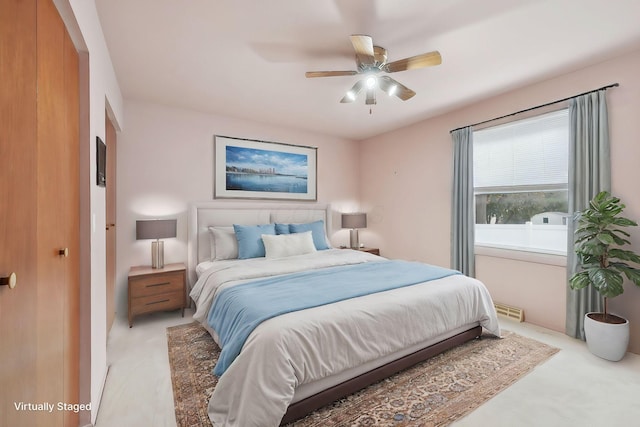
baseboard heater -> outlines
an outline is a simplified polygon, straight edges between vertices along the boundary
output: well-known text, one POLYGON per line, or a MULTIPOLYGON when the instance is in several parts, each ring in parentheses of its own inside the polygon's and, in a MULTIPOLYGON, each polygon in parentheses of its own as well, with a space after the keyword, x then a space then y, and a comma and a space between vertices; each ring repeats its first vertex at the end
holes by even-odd
POLYGON ((518 321, 523 323, 524 319, 524 313, 523 309, 506 305, 501 303, 494 303, 494 306, 498 315, 504 316, 518 321))

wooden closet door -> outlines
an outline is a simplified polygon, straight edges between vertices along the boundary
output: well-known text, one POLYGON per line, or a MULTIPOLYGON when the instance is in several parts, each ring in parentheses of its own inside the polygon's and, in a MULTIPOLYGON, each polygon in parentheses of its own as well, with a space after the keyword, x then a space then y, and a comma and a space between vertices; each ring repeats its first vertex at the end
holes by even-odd
POLYGON ((36 377, 34 373, 37 357, 36 336, 37 322, 36 225, 36 153, 36 0, 26 1, 1 1, 0 2, 0 91, 0 165, 0 277, 6 277, 13 272, 17 278, 16 287, 0 286, 0 426, 30 425, 24 422, 30 419, 26 413, 17 411, 14 405, 21 402, 34 402, 36 395, 36 377))
MULTIPOLYGON (((39 0, 37 20, 37 80, 38 84, 37 107, 38 184, 37 188, 38 274, 39 281, 37 310, 38 326, 38 363, 37 370, 38 386, 37 401, 52 402, 78 403, 79 371, 79 321, 79 173, 78 169, 79 105, 78 56, 55 6, 51 0, 39 0)), ((78 426, 78 414, 71 411, 56 411, 39 415, 38 426, 78 426)))
MULTIPOLYGON (((61 179, 64 175, 64 112, 60 107, 60 99, 64 97, 64 54, 61 48, 64 43, 64 25, 54 16, 58 13, 49 1, 39 1, 37 20, 37 75, 38 89, 37 102, 38 120, 37 133, 38 159, 37 170, 39 176, 37 190, 38 203, 37 214, 38 245, 37 249, 38 261, 37 268, 39 280, 37 310, 38 328, 37 336, 38 360, 36 373, 38 379, 37 402, 54 402, 63 396, 64 346, 64 331, 65 259, 58 254, 65 244, 65 212, 61 207, 64 203, 63 183, 61 179)), ((51 413, 38 413, 37 426, 63 426, 63 413, 58 410, 51 413)))
MULTIPOLYGON (((65 266, 64 323, 64 401, 72 403, 89 403, 79 402, 80 364, 79 329, 80 309, 80 154, 80 89, 79 78, 80 66, 78 53, 67 31, 65 29, 64 52, 64 107, 65 117, 63 161, 64 165, 63 172, 64 192, 62 208, 64 209, 65 225, 64 247, 68 248, 65 266)), ((72 412, 64 412, 64 426, 79 426, 79 414, 72 412)))
POLYGON ((47 402, 55 405, 59 402, 78 403, 79 349, 78 338, 79 288, 79 171, 79 103, 78 56, 52 0, 1 0, 0 5, 0 113, 2 124, 0 131, 0 278, 15 272, 17 279, 17 287, 0 286, 0 426, 78 426, 78 413, 55 409, 51 412, 29 410, 28 405, 47 402))

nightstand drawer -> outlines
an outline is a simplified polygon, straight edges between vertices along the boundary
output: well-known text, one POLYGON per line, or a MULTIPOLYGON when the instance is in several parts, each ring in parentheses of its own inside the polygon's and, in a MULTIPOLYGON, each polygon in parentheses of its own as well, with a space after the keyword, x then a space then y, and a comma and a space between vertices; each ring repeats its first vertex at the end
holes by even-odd
POLYGON ((175 291, 161 294, 136 298, 131 301, 131 307, 132 315, 141 314, 151 312, 183 308, 184 306, 183 302, 184 298, 182 291, 175 291))
POLYGON ((147 266, 139 266, 131 267, 128 278, 128 313, 129 327, 132 327, 133 318, 138 315, 181 308, 183 317, 187 299, 186 294, 185 267, 183 263, 173 263, 157 269, 147 266))
POLYGON ((183 272, 171 272, 169 273, 158 274, 146 277, 135 278, 130 278, 129 283, 131 295, 132 298, 136 298, 150 296, 175 291, 183 291, 183 272))

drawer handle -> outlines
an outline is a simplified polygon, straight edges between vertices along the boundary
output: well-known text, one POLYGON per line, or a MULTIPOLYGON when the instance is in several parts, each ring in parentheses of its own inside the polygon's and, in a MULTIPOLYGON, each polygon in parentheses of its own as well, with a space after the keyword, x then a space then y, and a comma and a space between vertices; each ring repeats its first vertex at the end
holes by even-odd
POLYGON ((165 300, 156 301, 154 302, 146 303, 146 305, 151 305, 167 302, 171 301, 169 299, 165 299, 165 300))
POLYGON ((165 282, 161 283, 148 285, 145 286, 147 287, 152 287, 163 286, 171 284, 171 282, 165 282))

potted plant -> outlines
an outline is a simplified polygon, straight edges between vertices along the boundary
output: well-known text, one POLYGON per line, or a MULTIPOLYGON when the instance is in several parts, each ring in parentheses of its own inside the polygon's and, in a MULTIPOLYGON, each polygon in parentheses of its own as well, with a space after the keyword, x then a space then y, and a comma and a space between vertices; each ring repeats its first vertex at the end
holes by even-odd
POLYGON ((588 348, 593 354, 608 360, 617 361, 623 358, 627 349, 629 338, 629 324, 628 320, 608 312, 607 300, 623 293, 624 276, 636 285, 640 286, 640 270, 628 264, 640 264, 640 256, 629 250, 622 249, 625 245, 629 245, 629 233, 624 230, 625 227, 637 226, 636 222, 621 216, 625 206, 619 199, 604 191, 596 195, 590 202, 589 208, 577 214, 578 224, 576 231, 575 249, 580 269, 569 280, 571 289, 581 289, 591 285, 604 297, 604 313, 589 313, 585 315, 584 329, 588 348))

